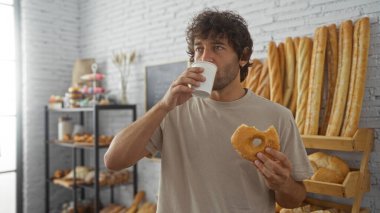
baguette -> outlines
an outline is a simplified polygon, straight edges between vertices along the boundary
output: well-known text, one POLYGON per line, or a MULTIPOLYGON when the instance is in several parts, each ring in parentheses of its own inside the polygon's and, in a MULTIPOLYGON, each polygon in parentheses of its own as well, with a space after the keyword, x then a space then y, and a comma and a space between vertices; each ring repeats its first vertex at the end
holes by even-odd
POLYGON ((334 94, 334 93, 336 86, 336 82, 338 70, 338 39, 336 25, 332 24, 327 27, 328 31, 328 38, 326 50, 327 73, 328 82, 327 91, 328 89, 327 95, 326 106, 321 129, 321 135, 325 135, 330 117, 334 94))
POLYGON ((366 76, 368 59, 369 46, 370 34, 370 22, 368 17, 364 17, 359 20, 355 23, 354 30, 354 34, 352 67, 350 79, 350 86, 348 100, 344 122, 344 124, 341 135, 347 137, 351 137, 354 135, 358 128, 361 110, 362 106, 365 87, 366 76))
POLYGON ((250 65, 246 78, 241 83, 242 87, 244 88, 248 88, 249 83, 251 83, 253 76, 254 70, 255 72, 254 68, 259 64, 257 63, 261 63, 260 60, 256 59, 254 59, 249 63, 251 63, 251 67, 250 65))
POLYGON ((322 85, 324 72, 325 57, 327 38, 327 28, 323 26, 316 29, 315 34, 313 48, 312 58, 310 72, 309 81, 310 83, 308 91, 308 100, 305 127, 304 133, 307 135, 317 135, 318 133, 319 117, 321 104, 322 90, 322 85))
POLYGON ((284 101, 284 106, 287 106, 290 102, 294 87, 294 83, 295 77, 294 79, 295 69, 295 61, 296 59, 294 46, 292 38, 288 37, 287 37, 285 42, 285 46, 286 56, 285 54, 286 62, 286 72, 284 76, 284 96, 283 103, 284 101))
MULTIPOLYGON (((285 44, 282 42, 281 41, 278 45, 277 49, 279 56, 280 70, 282 82, 282 90, 284 93, 284 82, 286 74, 286 61, 285 44)), ((285 104, 284 106, 286 106, 285 104)))
POLYGON ((143 191, 139 191, 135 196, 135 197, 129 209, 128 209, 127 213, 136 213, 138 209, 138 207, 140 203, 145 197, 145 192, 143 191))
POLYGON ((256 59, 255 58, 252 62, 252 66, 248 74, 247 78, 246 88, 250 89, 251 91, 256 92, 258 86, 260 73, 262 68, 262 64, 260 60, 256 59))
POLYGON ((297 83, 298 75, 297 66, 297 62, 299 59, 298 55, 298 51, 300 40, 300 38, 299 37, 295 37, 293 40, 294 47, 295 51, 295 60, 296 58, 295 67, 294 75, 293 92, 290 102, 288 103, 288 107, 291 111, 294 117, 296 117, 297 100, 298 96, 298 91, 297 87, 298 87, 297 83))
POLYGON ((249 67, 247 75, 245 79, 241 82, 241 86, 244 88, 249 88, 247 87, 250 76, 252 73, 251 73, 253 69, 254 63, 253 65, 253 61, 252 60, 252 65, 249 67))
POLYGON ((269 80, 268 63, 266 59, 263 63, 263 67, 260 73, 259 84, 257 89, 257 93, 258 95, 268 99, 269 101, 270 99, 270 89, 269 80))
POLYGON ((338 136, 341 130, 346 103, 351 70, 352 56, 353 30, 353 24, 351 20, 347 20, 341 24, 339 31, 339 42, 338 65, 338 73, 332 106, 331 111, 331 115, 329 119, 327 128, 326 133, 327 136, 338 136))
POLYGON ((276 45, 274 41, 270 41, 272 42, 269 42, 268 53, 268 61, 270 89, 270 100, 277 103, 282 104, 283 95, 282 90, 282 83, 279 56, 278 51, 276 47, 276 45))
POLYGON ((300 134, 304 134, 305 122, 306 118, 306 114, 308 99, 308 90, 311 59, 313 43, 311 39, 307 37, 303 37, 300 42, 298 48, 297 55, 299 59, 297 62, 297 69, 298 73, 297 83, 298 96, 297 101, 297 106, 295 120, 299 130, 300 134))

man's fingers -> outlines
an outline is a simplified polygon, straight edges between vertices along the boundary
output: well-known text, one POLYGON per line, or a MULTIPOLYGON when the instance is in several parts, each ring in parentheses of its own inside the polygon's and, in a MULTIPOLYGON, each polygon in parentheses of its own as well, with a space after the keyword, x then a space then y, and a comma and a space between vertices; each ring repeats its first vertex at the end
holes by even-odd
POLYGON ((265 149, 265 152, 272 156, 273 158, 277 160, 286 167, 289 168, 291 168, 291 164, 290 162, 284 153, 281 152, 274 149, 268 147, 268 148, 265 149))
POLYGON ((273 174, 279 177, 287 177, 287 173, 288 168, 284 168, 278 160, 273 161, 268 157, 262 153, 258 153, 257 156, 262 163, 264 167, 271 171, 273 174))
POLYGON ((258 160, 257 159, 254 163, 255 165, 258 169, 264 176, 265 177, 268 179, 273 178, 274 174, 267 168, 265 167, 263 163, 258 160))
POLYGON ((194 88, 190 88, 187 86, 182 85, 178 85, 176 86, 172 86, 172 90, 173 94, 182 93, 189 93, 191 94, 193 92, 194 88))
POLYGON ((190 68, 183 73, 173 82, 172 86, 183 85, 187 85, 185 86, 191 87, 193 86, 196 87, 200 86, 200 83, 204 81, 205 81, 205 77, 202 75, 201 74, 203 71, 203 69, 199 68, 190 68), (191 86, 187 86, 190 85, 192 85, 191 86))
POLYGON ((182 85, 186 85, 187 86, 189 84, 193 86, 198 87, 200 84, 200 82, 195 80, 194 79, 183 76, 180 77, 174 82, 172 86, 182 85))

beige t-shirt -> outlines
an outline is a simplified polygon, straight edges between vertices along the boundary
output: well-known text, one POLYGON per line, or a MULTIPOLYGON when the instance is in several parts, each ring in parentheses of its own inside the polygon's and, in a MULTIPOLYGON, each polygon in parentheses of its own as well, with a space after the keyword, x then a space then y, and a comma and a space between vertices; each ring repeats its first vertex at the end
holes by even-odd
POLYGON ((282 152, 286 154, 292 163, 292 175, 294 179, 299 181, 308 178, 313 174, 308 160, 305 149, 291 113, 288 109, 256 95, 249 90, 246 95, 238 100, 230 102, 220 102, 209 99, 192 98, 182 105, 175 108, 165 117, 160 126, 155 132, 146 149, 153 154, 161 150, 161 173, 158 202, 158 213, 175 213, 179 212, 200 213, 249 213, 256 212, 260 213, 273 212, 275 207, 274 192, 268 189, 263 178, 252 163, 242 158, 233 148, 230 141, 232 134, 239 125, 244 124, 255 126, 259 129, 266 130, 270 125, 274 125, 279 134, 282 152))

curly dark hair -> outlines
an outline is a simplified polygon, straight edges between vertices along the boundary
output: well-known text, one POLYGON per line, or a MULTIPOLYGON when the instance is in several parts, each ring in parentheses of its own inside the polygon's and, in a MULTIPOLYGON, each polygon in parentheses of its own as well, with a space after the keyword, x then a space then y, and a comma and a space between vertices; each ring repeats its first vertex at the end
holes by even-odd
MULTIPOLYGON (((250 57, 252 53, 253 42, 249 33, 246 21, 242 17, 236 13, 232 11, 220 11, 216 9, 211 9, 207 8, 194 17, 191 22, 188 26, 186 32, 186 39, 188 46, 187 52, 190 57, 190 62, 194 62, 194 44, 195 38, 205 39, 210 38, 212 39, 227 38, 229 43, 236 53, 239 59, 241 59, 249 61, 250 57)), ((247 64, 240 68, 240 81, 243 81, 246 77, 248 72, 248 68, 252 65, 248 62, 247 64)))

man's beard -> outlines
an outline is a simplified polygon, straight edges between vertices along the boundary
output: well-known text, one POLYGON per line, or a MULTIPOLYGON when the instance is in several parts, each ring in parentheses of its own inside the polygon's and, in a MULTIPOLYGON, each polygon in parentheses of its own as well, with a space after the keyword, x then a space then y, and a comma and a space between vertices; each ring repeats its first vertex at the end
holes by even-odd
MULTIPOLYGON (((237 67, 237 71, 234 72, 230 72, 226 71, 225 73, 226 75, 219 79, 215 78, 215 79, 212 90, 221 90, 223 89, 231 83, 237 76, 240 71, 239 67, 238 69, 237 67)), ((230 70, 232 69, 228 69, 228 67, 224 70, 230 70)))

